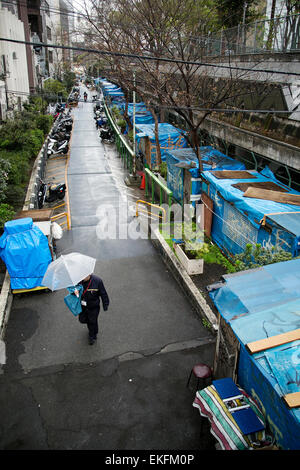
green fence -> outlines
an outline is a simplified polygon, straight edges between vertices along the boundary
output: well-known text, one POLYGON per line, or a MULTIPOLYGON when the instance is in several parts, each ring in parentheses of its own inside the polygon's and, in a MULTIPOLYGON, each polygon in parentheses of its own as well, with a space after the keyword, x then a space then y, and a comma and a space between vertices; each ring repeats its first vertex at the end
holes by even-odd
POLYGON ((116 146, 118 150, 119 154, 123 161, 125 166, 131 173, 133 165, 133 157, 134 153, 118 128, 115 123, 105 102, 104 103, 105 113, 107 117, 110 128, 112 129, 114 133, 116 146))

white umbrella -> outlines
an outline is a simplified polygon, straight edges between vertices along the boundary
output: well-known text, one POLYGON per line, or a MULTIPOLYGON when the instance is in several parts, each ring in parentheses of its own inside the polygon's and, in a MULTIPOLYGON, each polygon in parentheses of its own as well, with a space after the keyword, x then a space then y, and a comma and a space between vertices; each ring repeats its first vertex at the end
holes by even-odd
POLYGON ((52 291, 69 287, 74 286, 94 271, 96 259, 82 254, 74 252, 66 255, 62 255, 54 261, 50 263, 44 276, 41 284, 51 289, 52 291))

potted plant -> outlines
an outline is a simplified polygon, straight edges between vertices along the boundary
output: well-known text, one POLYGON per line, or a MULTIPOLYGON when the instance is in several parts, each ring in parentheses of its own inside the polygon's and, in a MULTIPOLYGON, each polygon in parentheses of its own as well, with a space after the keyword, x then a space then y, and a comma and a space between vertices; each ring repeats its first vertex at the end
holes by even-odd
POLYGON ((184 224, 183 237, 182 241, 173 243, 174 250, 178 258, 186 270, 190 275, 201 274, 203 273, 204 265, 204 261, 202 255, 208 253, 209 249, 208 244, 204 242, 204 236, 203 232, 199 230, 195 230, 195 225, 190 224, 184 224))

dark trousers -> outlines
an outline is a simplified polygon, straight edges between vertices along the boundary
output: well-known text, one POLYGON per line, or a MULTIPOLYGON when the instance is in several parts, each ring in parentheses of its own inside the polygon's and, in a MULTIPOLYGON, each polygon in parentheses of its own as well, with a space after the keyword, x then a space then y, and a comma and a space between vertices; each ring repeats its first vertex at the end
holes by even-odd
POLYGON ((95 309, 89 309, 83 308, 82 312, 79 315, 79 321, 82 323, 86 323, 88 328, 89 333, 89 337, 92 339, 96 339, 98 332, 98 324, 99 308, 95 309))

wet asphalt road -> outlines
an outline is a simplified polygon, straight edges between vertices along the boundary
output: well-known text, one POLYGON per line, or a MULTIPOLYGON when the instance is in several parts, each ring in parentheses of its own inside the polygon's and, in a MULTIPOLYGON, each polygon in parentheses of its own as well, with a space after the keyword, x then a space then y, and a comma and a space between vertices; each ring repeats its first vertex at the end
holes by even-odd
POLYGON ((126 231, 137 238, 134 214, 136 201, 143 193, 124 185, 125 172, 114 145, 101 143, 95 128, 92 103, 82 103, 73 111, 74 121, 68 179, 72 227, 58 243, 58 254, 77 251, 97 258, 95 273, 103 279, 111 301, 109 311, 100 313, 99 322, 100 330, 97 343, 91 347, 88 343, 86 326, 80 324, 63 302, 66 291, 30 294, 15 296, 6 335, 7 362, 0 370, 0 449, 37 450, 137 450, 150 449, 173 450, 195 450, 213 448, 213 442, 207 429, 200 434, 200 414, 192 405, 195 390, 185 387, 191 367, 199 361, 212 365, 215 345, 215 339, 203 325, 149 240, 126 238, 126 231), (112 232, 115 239, 105 239, 107 219, 116 230, 112 232))

